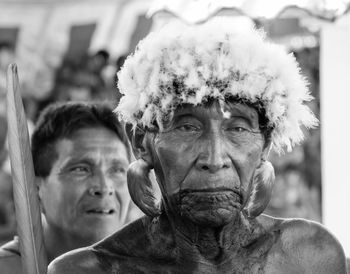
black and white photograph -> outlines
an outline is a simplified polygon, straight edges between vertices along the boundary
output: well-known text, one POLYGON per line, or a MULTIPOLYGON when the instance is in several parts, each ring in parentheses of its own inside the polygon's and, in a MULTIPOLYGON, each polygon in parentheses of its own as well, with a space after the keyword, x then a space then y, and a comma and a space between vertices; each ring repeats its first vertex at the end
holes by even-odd
POLYGON ((128 274, 192 274, 350 274, 350 180, 347 171, 350 164, 350 0, 0 0, 0 274, 85 274, 89 273, 128 274))

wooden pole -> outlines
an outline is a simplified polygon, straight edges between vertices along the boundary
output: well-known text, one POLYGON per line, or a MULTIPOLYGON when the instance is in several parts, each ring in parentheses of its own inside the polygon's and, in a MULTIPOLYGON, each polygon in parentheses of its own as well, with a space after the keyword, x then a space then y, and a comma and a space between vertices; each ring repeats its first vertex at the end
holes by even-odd
POLYGON ((24 110, 19 88, 19 83, 17 71, 17 66, 14 64, 10 64, 7 73, 7 112, 8 134, 9 152, 11 164, 14 196, 17 226, 17 231, 20 242, 20 249, 23 273, 34 274, 42 274, 47 272, 47 261, 43 238, 41 219, 41 215, 37 190, 35 183, 35 179, 33 163, 30 147, 29 136, 27 125, 27 121, 24 110))

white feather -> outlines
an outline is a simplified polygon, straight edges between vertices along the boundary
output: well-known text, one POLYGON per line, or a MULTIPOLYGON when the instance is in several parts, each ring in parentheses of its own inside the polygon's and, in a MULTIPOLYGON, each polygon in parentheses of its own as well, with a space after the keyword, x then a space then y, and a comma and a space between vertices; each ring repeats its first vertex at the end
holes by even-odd
POLYGON ((244 30, 231 24, 229 20, 224 18, 214 18, 204 24, 189 26, 176 22, 168 24, 162 29, 149 35, 141 41, 135 53, 127 59, 122 69, 118 74, 120 91, 124 95, 116 110, 122 119, 134 125, 139 124, 148 127, 154 120, 161 121, 163 116, 167 114, 171 115, 177 105, 184 103, 196 105, 201 104, 204 98, 210 96, 214 98, 223 99, 227 95, 237 95, 252 102, 261 101, 264 105, 269 123, 274 126, 272 141, 276 150, 281 151, 285 148, 289 150, 304 138, 300 126, 310 128, 315 127, 318 122, 314 115, 304 103, 312 99, 307 88, 307 83, 303 77, 293 55, 285 52, 284 48, 266 41, 263 33, 254 29, 244 30), (174 81, 178 84, 179 95, 175 94, 174 81), (187 93, 190 89, 196 92, 190 95, 187 93))

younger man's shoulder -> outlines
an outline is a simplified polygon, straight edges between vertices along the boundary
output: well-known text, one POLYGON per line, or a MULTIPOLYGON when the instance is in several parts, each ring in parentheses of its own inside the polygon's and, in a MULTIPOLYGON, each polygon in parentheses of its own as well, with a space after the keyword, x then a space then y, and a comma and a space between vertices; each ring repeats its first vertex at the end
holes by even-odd
POLYGON ((149 234, 149 226, 152 222, 148 216, 144 216, 129 224, 125 226, 121 229, 115 233, 107 237, 93 245, 94 252, 101 257, 107 257, 110 255, 124 257, 138 257, 142 255, 146 251, 142 248, 151 245, 149 234))
POLYGON ((60 256, 50 263, 48 269, 48 274, 68 273, 74 273, 78 274, 83 273, 89 274, 90 273, 105 273, 99 268, 99 264, 97 258, 94 254, 91 248, 86 247, 74 250, 73 250, 60 256))
POLYGON ((124 227, 120 230, 91 246, 74 250, 66 253, 60 256, 50 263, 48 271, 48 274, 68 273, 104 273, 111 268, 118 269, 118 265, 123 262, 128 258, 137 257, 138 253, 143 251, 139 244, 141 241, 145 241, 145 230, 144 228, 145 218, 141 218, 124 227))
POLYGON ((278 232, 280 236, 278 249, 284 256, 286 261, 288 261, 303 272, 306 270, 312 273, 346 273, 346 264, 345 255, 342 247, 338 240, 322 225, 316 222, 303 219, 277 219, 274 230, 278 232))
POLYGON ((19 251, 19 244, 18 237, 16 237, 11 241, 7 243, 0 247, 0 269, 2 274, 11 274, 22 273, 22 268, 21 257, 19 251))

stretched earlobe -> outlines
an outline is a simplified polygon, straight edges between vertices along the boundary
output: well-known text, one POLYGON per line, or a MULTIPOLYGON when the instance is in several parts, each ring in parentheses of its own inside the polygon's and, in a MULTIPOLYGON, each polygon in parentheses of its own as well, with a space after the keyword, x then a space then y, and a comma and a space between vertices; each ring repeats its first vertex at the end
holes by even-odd
POLYGON ((146 161, 141 158, 136 161, 130 164, 127 173, 127 179, 129 192, 131 197, 133 201, 144 213, 150 217, 155 217, 161 214, 160 204, 157 204, 157 200, 154 194, 151 181, 149 176, 151 168, 146 161))
POLYGON ((134 127, 130 124, 126 124, 125 127, 125 131, 131 145, 133 153, 136 159, 140 159, 142 158, 150 163, 152 162, 152 159, 150 151, 148 144, 149 136, 146 131, 146 130, 138 126, 134 127))
POLYGON ((249 194, 248 200, 245 205, 243 209, 243 213, 245 214, 250 218, 254 218, 260 215, 264 210, 268 204, 271 198, 272 190, 274 185, 275 177, 274 169, 272 165, 269 161, 263 161, 255 172, 252 184, 252 188, 249 194))

